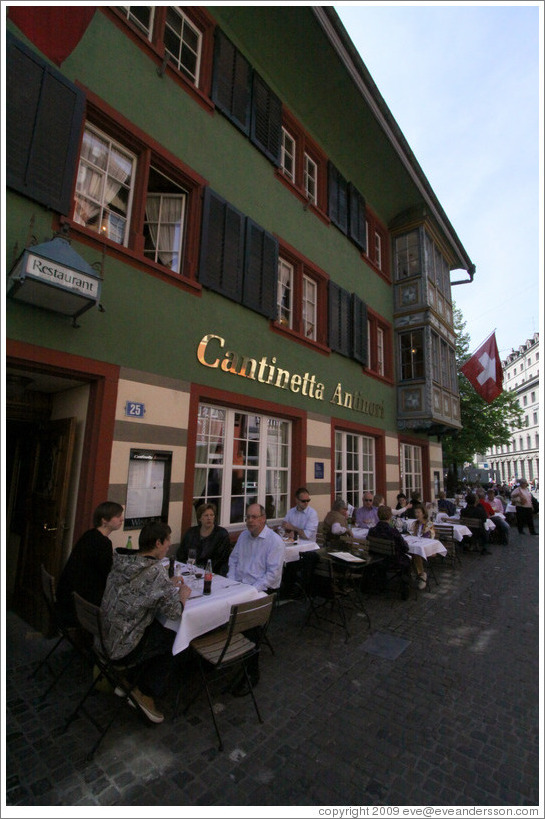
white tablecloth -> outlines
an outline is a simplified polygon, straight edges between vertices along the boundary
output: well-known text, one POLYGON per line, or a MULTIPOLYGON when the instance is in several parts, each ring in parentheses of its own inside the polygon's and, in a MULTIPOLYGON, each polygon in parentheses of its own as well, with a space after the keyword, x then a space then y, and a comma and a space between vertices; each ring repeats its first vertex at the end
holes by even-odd
POLYGON ((409 553, 412 554, 419 555, 426 560, 433 555, 438 554, 445 556, 447 555, 447 551, 444 545, 439 540, 428 538, 423 538, 405 534, 404 533, 403 537, 409 548, 409 553))
POLYGON ((231 605, 245 602, 265 596, 265 592, 258 591, 251 585, 239 583, 219 575, 214 575, 212 581, 212 591, 210 595, 202 596, 203 580, 198 581, 192 595, 186 603, 182 617, 176 620, 169 620, 163 617, 158 618, 162 624, 176 632, 172 653, 177 654, 187 648, 193 639, 228 622, 230 614, 231 605))
POLYGON ((444 521, 444 525, 452 526, 453 532, 453 536, 456 541, 461 542, 464 536, 471 537, 471 530, 466 526, 462 524, 449 522, 448 520, 444 521))
MULTIPOLYGON (((456 527, 460 527, 463 529, 467 529, 467 526, 465 524, 461 524, 459 515, 450 518, 444 513, 439 513, 437 516, 437 522, 439 523, 452 524, 456 527)), ((490 519, 485 520, 485 526, 486 530, 491 531, 495 530, 496 526, 494 522, 490 519)), ((464 532, 465 535, 470 536, 472 531, 468 531, 464 532)), ((455 533, 456 540, 462 540, 456 535, 455 533)))
MULTIPOLYGON (((415 554, 419 555, 425 559, 435 554, 447 555, 447 550, 439 540, 427 538, 420 538, 413 535, 403 534, 403 537, 409 547, 409 553, 415 554)), ((359 538, 363 538, 367 537, 368 529, 359 528, 353 530, 354 535, 359 538)))
POLYGON ((286 541, 284 563, 294 562, 299 560, 299 555, 301 552, 314 551, 320 548, 316 542, 305 540, 300 540, 295 543, 286 541))

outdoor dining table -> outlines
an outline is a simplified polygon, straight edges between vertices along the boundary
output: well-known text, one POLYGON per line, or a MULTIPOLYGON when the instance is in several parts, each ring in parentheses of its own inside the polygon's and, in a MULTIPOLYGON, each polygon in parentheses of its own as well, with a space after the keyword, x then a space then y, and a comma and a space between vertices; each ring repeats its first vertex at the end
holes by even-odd
MULTIPOLYGON (((265 592, 259 591, 253 586, 214 574, 212 580, 211 595, 203 595, 203 578, 189 582, 189 575, 183 579, 192 587, 192 596, 186 601, 182 617, 175 620, 162 617, 158 618, 164 626, 176 631, 176 636, 173 644, 172 653, 177 654, 186 649, 193 639, 225 624, 229 621, 231 605, 247 602, 265 596, 265 592)), ((188 565, 176 563, 176 566, 184 572, 189 570, 188 565)))
POLYGON ((285 564, 297 561, 299 560, 299 554, 302 552, 314 551, 320 548, 317 542, 306 540, 298 540, 297 542, 286 540, 285 543, 285 551, 284 562, 285 564))
MULTIPOLYGON (((404 533, 402 535, 409 548, 409 553, 419 555, 426 560, 437 553, 446 557, 447 551, 443 544, 437 539, 424 538, 404 533)), ((352 530, 355 537, 362 539, 366 538, 369 530, 362 528, 357 528, 352 530)))
MULTIPOLYGON (((443 523, 459 527, 459 530, 464 529, 468 530, 463 532, 462 537, 458 537, 457 533, 454 533, 455 538, 461 542, 463 535, 471 536, 471 532, 466 525, 461 523, 461 519, 459 514, 452 517, 450 517, 445 513, 438 513, 436 519, 437 523, 443 523)), ((496 527, 495 523, 490 519, 485 520, 485 529, 488 531, 493 531, 496 527)), ((501 513, 497 513, 499 517, 504 517, 501 513)))

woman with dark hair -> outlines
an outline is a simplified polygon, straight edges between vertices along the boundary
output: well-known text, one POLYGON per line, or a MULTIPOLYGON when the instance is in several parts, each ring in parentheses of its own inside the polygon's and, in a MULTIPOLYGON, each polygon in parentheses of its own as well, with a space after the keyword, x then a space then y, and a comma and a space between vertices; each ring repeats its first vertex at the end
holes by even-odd
POLYGON ((189 548, 194 549, 196 557, 195 564, 204 568, 208 559, 212 561, 213 572, 225 576, 227 575, 229 558, 231 547, 229 535, 226 529, 216 524, 216 506, 212 503, 204 503, 198 506, 196 513, 198 523, 186 531, 175 556, 180 562, 187 563, 189 548))
POLYGON ((113 552, 113 544, 109 537, 112 532, 120 529, 123 524, 123 507, 116 502, 106 501, 97 506, 93 514, 93 528, 85 532, 75 545, 59 578, 56 596, 58 613, 63 623, 68 627, 79 627, 73 601, 72 593, 76 592, 85 599, 97 606, 101 603, 107 578, 112 566, 113 552))

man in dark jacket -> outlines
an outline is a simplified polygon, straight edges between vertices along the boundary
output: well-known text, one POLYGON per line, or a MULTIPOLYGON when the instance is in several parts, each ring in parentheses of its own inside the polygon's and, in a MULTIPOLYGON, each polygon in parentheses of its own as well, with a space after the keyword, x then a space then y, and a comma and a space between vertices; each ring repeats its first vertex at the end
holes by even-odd
POLYGON ((409 549, 407 544, 398 530, 390 525, 390 521, 392 517, 392 512, 390 506, 379 506, 377 512, 378 512, 379 522, 369 530, 368 537, 375 537, 388 540, 393 541, 395 550, 395 558, 390 558, 387 562, 388 568, 396 569, 399 568, 402 572, 402 595, 403 599, 408 599, 411 559, 408 553, 409 549))

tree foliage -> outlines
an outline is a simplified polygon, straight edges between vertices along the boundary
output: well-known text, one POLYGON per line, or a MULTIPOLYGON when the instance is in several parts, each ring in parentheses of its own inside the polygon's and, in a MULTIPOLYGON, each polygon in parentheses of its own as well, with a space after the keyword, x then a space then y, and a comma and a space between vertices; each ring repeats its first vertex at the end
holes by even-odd
POLYGON ((444 463, 460 467, 465 462, 471 462, 476 454, 486 452, 491 446, 503 444, 510 441, 512 430, 522 426, 522 411, 514 392, 505 389, 490 405, 478 395, 469 381, 460 371, 461 366, 469 359, 469 335, 465 331, 465 323, 461 312, 454 304, 454 327, 457 335, 456 348, 456 360, 460 399, 460 411, 462 428, 444 437, 442 441, 444 463))

